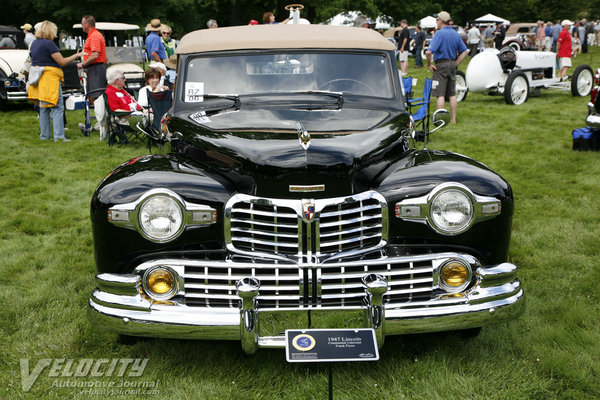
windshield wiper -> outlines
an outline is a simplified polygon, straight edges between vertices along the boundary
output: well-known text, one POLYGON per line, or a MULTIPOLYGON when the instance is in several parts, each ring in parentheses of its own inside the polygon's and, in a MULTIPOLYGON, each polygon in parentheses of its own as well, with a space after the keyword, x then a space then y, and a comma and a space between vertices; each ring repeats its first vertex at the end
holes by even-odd
POLYGON ((208 105, 202 102, 199 104, 203 104, 202 109, 205 111, 220 111, 232 108, 237 112, 241 106, 241 102, 238 94, 218 94, 206 93, 201 95, 203 98, 220 99, 230 100, 234 103, 230 105, 214 104, 215 105, 208 104, 208 105))

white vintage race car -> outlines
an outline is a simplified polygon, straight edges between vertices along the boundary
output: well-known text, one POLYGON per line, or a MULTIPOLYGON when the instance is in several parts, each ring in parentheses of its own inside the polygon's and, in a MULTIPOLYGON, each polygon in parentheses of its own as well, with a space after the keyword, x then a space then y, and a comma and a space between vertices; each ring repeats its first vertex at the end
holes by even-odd
POLYGON ((591 91, 593 84, 593 72, 590 66, 583 64, 575 68, 572 76, 561 79, 556 76, 556 54, 552 52, 517 51, 507 47, 499 51, 495 49, 488 49, 476 55, 470 62, 466 71, 466 82, 469 91, 487 94, 503 94, 507 104, 516 105, 522 104, 531 96, 539 95, 541 88, 552 88, 562 90, 570 90, 573 96, 587 96, 591 91))

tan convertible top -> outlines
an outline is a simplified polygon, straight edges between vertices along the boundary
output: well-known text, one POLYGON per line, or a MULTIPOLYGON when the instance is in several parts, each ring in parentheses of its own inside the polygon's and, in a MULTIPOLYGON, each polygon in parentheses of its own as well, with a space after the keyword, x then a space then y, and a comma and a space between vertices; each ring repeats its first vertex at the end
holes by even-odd
POLYGON ((186 34, 181 40, 176 50, 177 54, 184 54, 228 50, 257 49, 272 49, 321 48, 334 49, 338 48, 357 49, 395 50, 395 46, 376 31, 364 28, 318 25, 298 25, 279 24, 275 25, 239 26, 211 29, 203 29, 186 34))

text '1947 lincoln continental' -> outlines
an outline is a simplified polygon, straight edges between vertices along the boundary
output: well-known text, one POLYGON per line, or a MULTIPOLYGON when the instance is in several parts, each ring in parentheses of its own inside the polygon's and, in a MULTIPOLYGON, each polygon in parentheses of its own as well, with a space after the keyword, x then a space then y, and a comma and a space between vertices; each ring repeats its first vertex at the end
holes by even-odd
MULTIPOLYGON (((125 336, 238 340, 247 354, 262 348, 285 347, 286 329, 371 328, 380 347, 387 335, 469 329, 512 319, 523 311, 524 297, 516 266, 507 262, 514 202, 511 186, 493 170, 470 158, 450 152, 418 149, 411 115, 407 112, 393 45, 375 31, 359 28, 306 25, 267 25, 223 28, 193 32, 183 37, 178 48, 178 72, 172 108, 163 119, 161 129, 165 153, 134 158, 113 170, 96 189, 90 206, 97 268, 97 286, 89 301, 91 321, 97 326, 125 336)), ((433 114, 434 131, 448 121, 446 111, 433 114)))

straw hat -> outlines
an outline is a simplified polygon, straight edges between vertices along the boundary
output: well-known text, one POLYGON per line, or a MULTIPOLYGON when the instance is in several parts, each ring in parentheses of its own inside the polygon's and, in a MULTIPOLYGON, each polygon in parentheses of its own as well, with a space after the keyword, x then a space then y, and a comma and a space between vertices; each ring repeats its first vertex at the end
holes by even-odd
POLYGON ((149 31, 153 31, 160 32, 163 26, 162 25, 160 21, 160 19, 152 19, 150 23, 146 25, 146 30, 149 31))
POLYGON ((171 69, 175 70, 177 67, 177 55, 173 54, 175 55, 172 55, 168 58, 163 60, 164 65, 168 68, 171 69))

